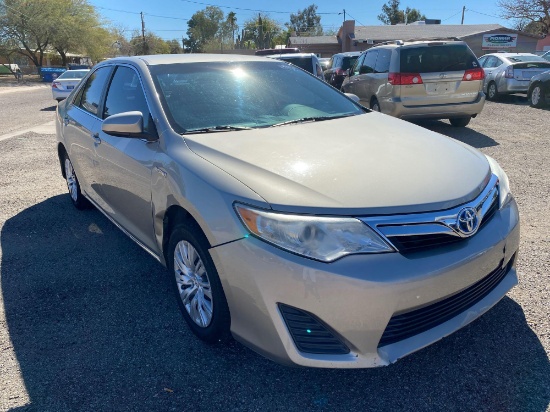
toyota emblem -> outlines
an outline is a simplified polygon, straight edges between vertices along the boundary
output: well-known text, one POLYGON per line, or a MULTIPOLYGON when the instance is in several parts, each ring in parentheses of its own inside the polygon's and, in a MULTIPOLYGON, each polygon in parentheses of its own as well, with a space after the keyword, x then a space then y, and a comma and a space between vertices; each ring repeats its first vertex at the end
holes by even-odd
POLYGON ((457 221, 457 227, 460 233, 464 235, 469 236, 476 232, 479 226, 479 219, 477 213, 475 209, 471 207, 467 207, 462 209, 458 214, 457 221))

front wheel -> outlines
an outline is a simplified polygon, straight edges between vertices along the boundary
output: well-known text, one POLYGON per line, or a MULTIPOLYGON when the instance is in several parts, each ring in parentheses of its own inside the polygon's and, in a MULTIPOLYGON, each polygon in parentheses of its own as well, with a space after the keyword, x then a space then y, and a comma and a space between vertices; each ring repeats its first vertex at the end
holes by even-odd
POLYGON ((530 105, 533 107, 539 108, 545 105, 545 97, 542 88, 540 84, 535 84, 530 93, 529 98, 530 105))
POLYGON ((468 125, 471 119, 471 117, 463 117, 461 118, 450 118, 449 120, 452 126, 457 127, 464 127, 468 125))
POLYGON ((89 201, 82 195, 80 185, 72 164, 67 154, 65 154, 64 161, 65 177, 68 190, 71 200, 73 204, 77 209, 82 210, 89 206, 89 201))
POLYGON ((230 335, 230 313, 220 280, 215 266, 208 250, 209 246, 205 237, 198 228, 178 224, 173 231, 170 237, 168 255, 168 268, 170 272, 173 286, 177 299, 178 305, 186 322, 194 334, 202 340, 208 343, 227 340, 230 335))

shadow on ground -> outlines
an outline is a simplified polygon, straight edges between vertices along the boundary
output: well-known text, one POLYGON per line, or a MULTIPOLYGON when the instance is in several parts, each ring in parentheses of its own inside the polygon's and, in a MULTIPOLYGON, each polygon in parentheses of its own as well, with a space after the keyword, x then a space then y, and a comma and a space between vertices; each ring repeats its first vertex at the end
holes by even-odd
POLYGON ((8 329, 31 403, 17 410, 55 411, 98 410, 218 410, 229 411, 252 410, 377 410, 545 411, 550 397, 548 382, 550 371, 547 355, 539 340, 526 323, 522 308, 507 297, 482 318, 455 334, 386 368, 365 370, 320 370, 283 367, 264 359, 234 342, 226 346, 208 346, 195 339, 187 330, 177 308, 165 270, 95 210, 77 212, 66 195, 58 195, 27 209, 5 222, 0 237, 2 250, 1 279, 8 329))
POLYGON ((40 111, 48 111, 55 112, 57 107, 57 105, 54 105, 52 106, 40 109, 40 111))
POLYGON ((500 144, 490 137, 486 135, 468 127, 455 127, 444 121, 440 120, 416 120, 414 123, 420 126, 439 133, 453 138, 474 147, 479 149, 498 145, 500 144))

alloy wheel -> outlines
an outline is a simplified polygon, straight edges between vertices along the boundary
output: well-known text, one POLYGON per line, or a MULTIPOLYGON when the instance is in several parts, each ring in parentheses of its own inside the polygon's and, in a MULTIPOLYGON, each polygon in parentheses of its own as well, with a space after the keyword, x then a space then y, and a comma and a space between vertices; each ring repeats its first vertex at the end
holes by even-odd
POLYGON ((70 160, 67 157, 65 160, 65 172, 67 187, 72 200, 77 203, 78 197, 78 185, 75 174, 74 169, 70 160))
POLYGON ((195 324, 202 328, 206 328, 212 322, 213 308, 213 300, 211 286, 205 266, 200 256, 197 251, 189 242, 183 240, 178 242, 175 248, 174 259, 174 273, 178 290, 179 296, 188 314, 195 324))
POLYGON ((535 86, 532 91, 531 94, 531 102, 533 106, 537 106, 540 104, 541 94, 541 90, 540 86, 535 86))

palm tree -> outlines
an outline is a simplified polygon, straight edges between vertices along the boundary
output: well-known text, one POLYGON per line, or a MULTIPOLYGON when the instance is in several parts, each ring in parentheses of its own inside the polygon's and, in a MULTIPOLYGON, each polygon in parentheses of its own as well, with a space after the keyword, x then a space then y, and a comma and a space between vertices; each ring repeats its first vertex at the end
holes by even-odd
POLYGON ((235 43, 235 36, 236 24, 237 20, 235 12, 229 12, 227 16, 226 22, 228 23, 231 29, 232 37, 232 46, 234 49, 235 43))

